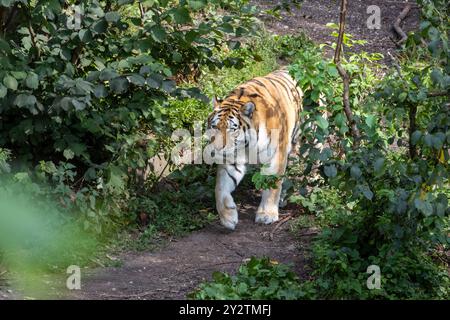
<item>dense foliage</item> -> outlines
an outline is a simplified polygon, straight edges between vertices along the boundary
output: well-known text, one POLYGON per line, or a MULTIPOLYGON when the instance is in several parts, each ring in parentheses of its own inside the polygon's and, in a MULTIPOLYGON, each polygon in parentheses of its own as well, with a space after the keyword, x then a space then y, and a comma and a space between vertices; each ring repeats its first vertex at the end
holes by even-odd
MULTIPOLYGON (((143 179, 149 158, 168 155, 173 145, 169 135, 176 128, 192 130, 195 120, 204 120, 209 111, 207 97, 224 95, 241 82, 279 68, 279 61, 291 62, 290 71, 305 93, 301 145, 298 157, 290 167, 286 184, 289 201, 301 204, 310 215, 298 218, 293 231, 312 226, 320 229, 312 248, 312 280, 301 281, 285 266, 269 259, 252 259, 241 267, 237 275, 215 274, 213 282, 204 284, 191 295, 197 299, 405 298, 448 298, 450 285, 446 253, 449 249, 449 188, 450 141, 448 9, 444 0, 419 0, 422 16, 419 30, 410 34, 387 70, 378 64, 379 54, 347 51, 342 63, 351 78, 350 100, 355 121, 362 135, 357 142, 350 131, 342 100, 343 87, 335 64, 321 54, 324 49, 335 49, 329 45, 316 46, 303 36, 271 36, 260 31, 255 8, 246 0, 65 1, 61 0, 0 0, 0 192, 6 197, 20 189, 44 216, 48 199, 60 206, 51 213, 63 216, 63 221, 74 221, 85 230, 102 236, 118 225, 130 224, 142 228, 136 248, 147 248, 162 236, 181 235, 203 226, 214 219, 213 168, 209 166, 186 166, 177 168, 171 163, 166 163, 172 173, 162 181, 162 173, 149 170, 149 176, 143 179), (381 268, 381 289, 368 290, 366 284, 370 264, 381 268)), ((251 178, 257 189, 270 187, 280 177, 257 174, 251 178)), ((346 48, 365 44, 347 34, 343 39, 346 48)), ((268 11, 277 16, 282 5, 268 11)))
POLYGON ((260 299, 266 300, 269 299, 285 299, 290 300, 304 298, 308 293, 300 286, 297 275, 290 270, 289 266, 271 260, 267 258, 258 259, 252 258, 247 262, 240 266, 236 276, 231 276, 226 273, 215 272, 213 275, 214 282, 202 284, 197 291, 193 292, 190 297, 196 299, 260 299))
MULTIPOLYGON (((448 99, 450 83, 447 17, 445 3, 437 1, 421 1, 422 15, 420 30, 410 34, 404 47, 393 60, 391 69, 383 71, 377 63, 379 54, 355 53, 349 52, 343 62, 343 66, 351 78, 350 98, 354 119, 362 135, 358 142, 352 134, 343 107, 341 81, 334 63, 324 58, 316 47, 305 48, 296 55, 297 61, 290 65, 290 70, 305 93, 302 133, 299 162, 290 168, 293 195, 289 199, 300 204, 317 217, 313 220, 299 219, 297 228, 316 226, 322 230, 314 240, 312 256, 313 264, 313 280, 301 283, 308 298, 346 298, 357 299, 380 298, 418 298, 449 299, 450 285, 446 257, 449 247, 449 217, 450 111, 448 99), (365 283, 370 275, 366 272, 371 265, 379 266, 381 271, 381 289, 369 289, 365 283), (298 180, 299 171, 304 177, 298 180), (322 107, 317 103, 323 98, 322 107)), ((346 34, 343 46, 348 47, 363 43, 346 34)), ((239 287, 239 283, 233 283, 227 286, 239 287)), ((205 298, 215 298, 207 293, 205 298)), ((228 290, 221 287, 219 293, 228 290)))
POLYGON ((128 197, 136 179, 136 169, 145 168, 148 159, 170 148, 167 138, 175 127, 185 126, 190 129, 194 120, 205 118, 205 96, 196 88, 180 84, 199 78, 201 68, 212 71, 221 67, 243 66, 243 60, 240 56, 222 55, 217 53, 240 48, 237 37, 252 33, 257 26, 252 15, 254 8, 244 1, 112 1, 1 1, 0 22, 1 29, 0 48, 0 143, 3 160, 9 159, 9 166, 3 161, 2 171, 12 172, 16 181, 33 182, 33 188, 40 193, 52 193, 70 210, 77 211, 86 228, 99 231, 119 220, 113 216, 122 216, 124 202, 128 197), (179 99, 192 98, 188 111, 179 99))

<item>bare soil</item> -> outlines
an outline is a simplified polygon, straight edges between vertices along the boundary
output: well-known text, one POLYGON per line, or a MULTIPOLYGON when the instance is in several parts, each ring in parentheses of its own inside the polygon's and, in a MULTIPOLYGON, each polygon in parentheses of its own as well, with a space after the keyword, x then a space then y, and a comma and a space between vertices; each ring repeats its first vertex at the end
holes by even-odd
MULTIPOLYGON (((270 241, 270 234, 274 227, 254 224, 254 205, 242 205, 239 224, 234 232, 228 231, 217 223, 211 224, 202 230, 195 232, 184 238, 172 242, 167 246, 157 252, 127 253, 120 258, 125 264, 118 268, 109 268, 94 270, 83 283, 83 289, 67 297, 78 299, 185 299, 187 294, 195 289, 199 283, 211 279, 213 271, 223 271, 231 273, 235 273, 239 265, 252 256, 268 256, 272 259, 285 263, 292 263, 294 269, 300 276, 304 275, 305 256, 301 250, 300 245, 288 230, 289 224, 283 224, 270 241)), ((310 240, 304 237, 305 244, 310 240)))
MULTIPOLYGON (((241 197, 243 201, 237 201, 240 211, 240 221, 236 230, 232 232, 225 230, 216 222, 201 230, 197 231, 184 238, 173 241, 157 252, 125 252, 119 257, 123 264, 119 267, 100 268, 84 271, 82 281, 82 290, 73 292, 59 292, 59 298, 78 299, 182 299, 202 282, 209 279, 214 271, 223 271, 234 273, 242 262, 253 256, 266 256, 284 263, 292 263, 295 271, 302 277, 308 277, 307 256, 310 237, 295 237, 289 230, 290 221, 282 225, 274 234, 271 241, 270 234, 276 225, 264 226, 255 224, 253 220, 259 198, 254 195, 249 198, 241 197)), ((404 5, 402 1, 373 0, 369 1, 349 1, 349 8, 346 32, 353 34, 355 38, 367 40, 364 51, 385 53, 395 50, 395 45, 390 39, 393 35, 391 27, 404 5), (365 12, 368 5, 378 5, 381 10, 381 30, 371 30, 367 28, 366 21, 369 15, 365 12)), ((291 14, 284 13, 281 20, 263 16, 269 31, 279 34, 291 34, 303 31, 318 43, 330 42, 334 40, 330 35, 330 29, 325 26, 329 22, 338 22, 339 12, 339 0, 305 0, 301 9, 293 9, 291 14)), ((407 32, 418 27, 418 6, 414 6, 403 24, 403 29, 407 32)), ((0 299, 9 299, 22 298, 18 293, 7 287, 7 282, 0 280, 0 299)), ((298 213, 299 208, 281 209, 282 215, 298 213)), ((278 1, 253 1, 259 6, 267 7, 278 1)))
MULTIPOLYGON (((369 1, 361 0, 348 1, 348 10, 346 16, 346 25, 345 32, 354 36, 354 39, 367 41, 366 45, 356 47, 355 50, 363 50, 369 52, 376 52, 384 54, 383 63, 390 64, 387 53, 395 51, 396 46, 393 40, 398 40, 396 34, 392 31, 392 27, 398 16, 405 6, 405 1, 373 0, 369 1), (371 14, 366 12, 369 5, 377 5, 380 9, 380 29, 369 29, 367 26, 367 20, 371 14)), ((302 4, 300 8, 293 7, 290 13, 283 12, 281 20, 267 15, 262 17, 265 22, 267 29, 272 32, 280 35, 304 32, 313 40, 317 43, 331 43, 337 40, 331 35, 332 29, 326 26, 329 23, 339 23, 340 1, 332 0, 305 0, 302 4)), ((418 28, 419 24, 420 10, 415 1, 408 1, 413 4, 411 10, 401 24, 402 29, 407 33, 418 28)), ((265 9, 272 7, 281 1, 273 0, 264 0, 260 1, 254 0, 253 3, 265 9)))

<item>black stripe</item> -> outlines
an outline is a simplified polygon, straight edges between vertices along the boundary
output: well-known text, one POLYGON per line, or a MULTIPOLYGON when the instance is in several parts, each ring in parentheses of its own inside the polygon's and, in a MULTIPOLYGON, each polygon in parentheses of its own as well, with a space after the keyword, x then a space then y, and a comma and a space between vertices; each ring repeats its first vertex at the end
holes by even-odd
POLYGON ((258 85, 263 87, 266 88, 266 85, 260 81, 255 79, 251 79, 253 80, 248 81, 248 83, 254 83, 258 84, 258 85))
POLYGON ((235 185, 236 186, 237 186, 237 182, 235 177, 234 177, 229 173, 227 169, 224 169, 228 175, 233 181, 235 185))
POLYGON ((245 92, 245 89, 242 87, 241 86, 240 91, 238 97, 239 100, 244 94, 245 92))
MULTIPOLYGON (((264 92, 263 92, 256 86, 252 86, 252 90, 253 90, 260 95, 261 98, 264 98, 264 92)), ((272 94, 269 89, 265 86, 263 88, 265 89, 268 95, 272 95, 272 94)))
POLYGON ((293 97, 292 92, 290 92, 289 87, 286 86, 284 82, 283 82, 277 78, 268 78, 268 80, 277 88, 278 86, 272 82, 275 81, 279 84, 279 85, 283 87, 287 94, 289 98, 289 99, 294 100, 293 97))
POLYGON ((291 87, 295 84, 291 82, 285 77, 283 77, 278 75, 274 75, 274 77, 278 79, 284 83, 289 87, 291 87))

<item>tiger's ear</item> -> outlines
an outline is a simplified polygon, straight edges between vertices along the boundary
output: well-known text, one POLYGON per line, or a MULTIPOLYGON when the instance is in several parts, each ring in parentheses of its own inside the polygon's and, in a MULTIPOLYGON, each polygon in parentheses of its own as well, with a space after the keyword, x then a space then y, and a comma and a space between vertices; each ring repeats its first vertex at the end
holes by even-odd
POLYGON ((220 102, 222 101, 215 96, 212 100, 213 110, 213 111, 217 111, 220 107, 220 102))
POLYGON ((255 104, 252 102, 248 102, 243 106, 242 106, 241 110, 244 116, 249 117, 247 118, 252 118, 254 110, 255 110, 255 104))

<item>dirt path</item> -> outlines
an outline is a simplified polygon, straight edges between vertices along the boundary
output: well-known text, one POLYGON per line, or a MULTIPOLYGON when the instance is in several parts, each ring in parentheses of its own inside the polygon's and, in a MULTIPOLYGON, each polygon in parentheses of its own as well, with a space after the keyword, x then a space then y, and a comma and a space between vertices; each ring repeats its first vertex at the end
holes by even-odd
POLYGON ((305 256, 299 249, 298 244, 288 230, 289 223, 284 224, 275 234, 271 242, 269 235, 275 226, 267 226, 257 225, 253 222, 255 206, 251 205, 240 206, 240 221, 237 228, 234 232, 227 231, 217 223, 211 225, 186 237, 171 243, 158 252, 128 253, 120 257, 124 263, 121 267, 92 270, 89 275, 85 275, 82 289, 67 297, 78 299, 182 299, 203 281, 210 279, 213 272, 218 271, 235 272, 237 268, 244 260, 253 256, 267 256, 281 262, 294 264, 294 270, 301 275, 304 273, 305 256))

